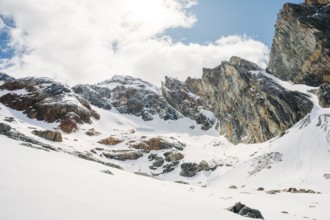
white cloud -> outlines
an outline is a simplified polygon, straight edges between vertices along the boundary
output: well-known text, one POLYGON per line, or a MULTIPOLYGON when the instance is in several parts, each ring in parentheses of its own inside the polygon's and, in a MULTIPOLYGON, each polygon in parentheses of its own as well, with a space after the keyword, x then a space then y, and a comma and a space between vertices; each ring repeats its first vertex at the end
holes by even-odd
POLYGON ((188 75, 197 77, 201 76, 202 67, 214 67, 231 56, 236 55, 264 65, 268 54, 268 48, 262 43, 244 36, 234 36, 222 37, 217 41, 208 45, 173 43, 169 37, 160 36, 167 28, 181 27, 190 28, 197 19, 189 11, 190 7, 196 4, 196 0, 92 0, 42 0, 1 0, 0 5, 0 14, 14 18, 16 26, 10 32, 12 37, 11 46, 18 51, 17 56, 9 61, 1 62, 0 68, 6 66, 5 71, 17 77, 28 75, 48 76, 63 80, 70 84, 83 83, 93 83, 107 79, 116 74, 128 74, 140 77, 159 85, 161 80, 167 75, 185 79, 188 75))

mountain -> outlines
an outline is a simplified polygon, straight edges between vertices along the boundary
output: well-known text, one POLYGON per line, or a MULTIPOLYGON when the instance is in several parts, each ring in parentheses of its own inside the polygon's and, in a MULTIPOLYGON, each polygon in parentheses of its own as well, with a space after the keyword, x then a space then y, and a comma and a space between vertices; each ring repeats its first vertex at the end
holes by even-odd
POLYGON ((49 78, 28 77, 16 79, 4 73, 0 73, 0 141, 2 145, 0 149, 0 219, 156 219, 243 219, 249 218, 280 219, 329 219, 328 206, 330 199, 330 86, 327 81, 328 49, 328 9, 330 5, 323 1, 307 1, 301 4, 285 4, 279 15, 268 69, 264 70, 253 63, 235 56, 212 69, 203 69, 202 78, 187 78, 184 82, 167 76, 160 88, 140 79, 129 76, 116 76, 94 85, 84 84, 71 87, 65 84, 49 78), (322 53, 316 53, 310 41, 316 42, 322 53))

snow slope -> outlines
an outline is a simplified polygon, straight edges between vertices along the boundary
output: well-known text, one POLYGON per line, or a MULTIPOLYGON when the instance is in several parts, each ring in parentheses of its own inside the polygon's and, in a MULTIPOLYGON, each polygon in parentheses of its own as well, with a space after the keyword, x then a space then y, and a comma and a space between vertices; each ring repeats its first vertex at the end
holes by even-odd
POLYGON ((187 219, 191 220, 198 219, 219 219, 236 220, 247 219, 224 210, 236 202, 240 201, 252 207, 257 207, 267 220, 290 219, 314 219, 325 220, 329 218, 328 207, 330 199, 329 194, 317 194, 313 195, 299 194, 288 194, 270 195, 260 192, 209 189, 166 182, 136 175, 73 157, 64 153, 48 152, 27 148, 10 139, 0 136, 0 141, 5 144, 0 147, 0 171, 1 175, 0 188, 0 218, 5 220, 18 219, 49 220, 54 219, 96 219, 100 220, 105 219, 127 220, 134 219, 187 219), (106 170, 111 171, 113 175, 101 172, 106 170), (284 211, 289 214, 280 213, 284 211))
POLYGON ((309 95, 314 104, 312 112, 281 136, 264 143, 247 145, 243 144, 235 145, 230 143, 213 128, 207 131, 202 130, 196 122, 186 118, 165 121, 157 117, 147 122, 136 116, 121 114, 114 109, 110 111, 94 108, 101 115, 101 120, 93 120, 93 124, 82 124, 77 132, 70 134, 63 134, 63 142, 56 144, 33 135, 31 130, 56 129, 59 123, 51 124, 27 118, 23 113, 8 108, 0 103, 0 121, 8 124, 21 133, 53 146, 60 152, 47 152, 21 146, 19 142, 0 135, 0 180, 0 219, 103 219, 107 218, 122 219, 166 219, 170 218, 181 219, 243 219, 224 210, 236 202, 240 201, 261 211, 265 219, 311 219, 326 220, 330 219, 330 214, 327 210, 330 202, 330 109, 320 107, 316 96, 310 91, 316 88, 300 85, 294 85, 279 80, 263 72, 255 72, 271 77, 285 88, 302 92, 309 95), (180 175, 180 164, 172 172, 163 174, 161 167, 155 170, 148 168, 152 164, 147 157, 151 154, 164 155, 168 150, 143 152, 143 157, 136 160, 119 161, 102 156, 103 153, 126 150, 133 150, 129 144, 153 137, 160 137, 169 141, 185 143, 185 147, 181 152, 184 157, 179 163, 206 161, 209 165, 218 167, 213 171, 201 171, 196 176, 189 178, 180 175), (283 192, 273 195, 256 189, 260 186, 267 190, 281 190, 293 187, 313 190, 322 194, 296 194, 283 192), (116 164, 122 167, 125 171, 110 168, 97 163, 77 158, 78 152, 100 162, 116 164), (97 142, 110 136, 117 138, 124 142, 112 146, 103 145, 97 142), (89 136, 84 133, 92 128, 101 133, 97 136, 89 136), (132 174, 138 173, 155 177, 149 178, 132 174), (102 170, 110 170, 114 175, 103 173, 102 170), (174 181, 186 182, 191 185, 178 184, 174 181), (236 190, 228 190, 229 186, 237 186, 236 190), (8 122, 10 117, 15 120, 8 122))

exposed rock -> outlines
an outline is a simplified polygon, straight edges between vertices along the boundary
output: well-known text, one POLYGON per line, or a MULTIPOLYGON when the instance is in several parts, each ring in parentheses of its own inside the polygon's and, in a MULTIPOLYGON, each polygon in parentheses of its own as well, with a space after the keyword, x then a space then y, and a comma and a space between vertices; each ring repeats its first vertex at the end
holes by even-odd
POLYGON ((13 109, 24 112, 29 118, 45 121, 51 123, 56 122, 60 122, 60 128, 65 132, 70 133, 78 128, 77 124, 82 123, 91 123, 91 116, 99 120, 99 114, 94 111, 86 100, 74 93, 72 91, 68 86, 57 82, 47 78, 39 78, 29 77, 15 80, 9 80, 0 86, 0 90, 8 91, 6 94, 0 97, 0 102, 13 109))
POLYGON ((116 145, 122 142, 123 142, 123 141, 119 139, 112 136, 109 137, 101 140, 98 142, 98 143, 106 145, 116 145))
POLYGON ((163 165, 165 161, 164 162, 164 158, 157 156, 154 158, 154 161, 152 165, 152 166, 149 167, 149 168, 154 170, 163 165))
POLYGON ((40 146, 45 149, 48 150, 57 151, 57 149, 51 145, 45 144, 33 138, 27 136, 19 132, 14 129, 9 125, 5 123, 0 123, 0 134, 7 136, 9 138, 16 140, 22 141, 28 143, 29 143, 40 146))
POLYGON ((106 157, 106 158, 118 160, 122 161, 131 160, 136 160, 144 155, 142 153, 137 151, 121 150, 122 151, 118 151, 106 152, 108 153, 104 152, 101 154, 106 157))
POLYGON ((109 170, 103 170, 100 172, 107 174, 113 175, 113 173, 109 170))
POLYGON ((166 152, 165 154, 164 152, 165 159, 167 162, 171 162, 178 161, 184 158, 183 154, 182 154, 179 152, 166 152))
POLYGON ((319 88, 317 92, 318 97, 319 99, 319 103, 321 107, 325 108, 329 108, 330 106, 330 85, 326 84, 322 84, 319 88))
POLYGON ((233 185, 228 188, 230 189, 237 189, 237 186, 233 185))
POLYGON ((202 80, 187 79, 186 83, 191 92, 205 98, 211 106, 211 110, 220 122, 220 134, 225 135, 229 140, 235 144, 242 142, 251 143, 264 142, 278 135, 292 126, 310 112, 313 105, 304 94, 299 93, 286 90, 262 73, 257 65, 246 60, 236 57, 232 57, 229 62, 224 62, 219 66, 213 69, 204 69, 202 80))
POLYGON ((4 73, 0 72, 0 85, 6 82, 13 81, 16 79, 4 73))
POLYGON ((201 161, 198 166, 198 170, 201 171, 207 171, 211 170, 210 166, 209 165, 206 161, 201 161))
POLYGON ((302 83, 313 86, 317 86, 323 83, 330 83, 330 40, 329 36, 330 28, 330 6, 322 5, 329 3, 329 0, 305 0, 306 4, 284 4, 283 8, 279 13, 276 25, 275 36, 273 40, 268 69, 269 71, 280 79, 293 81, 295 83, 302 83), (316 3, 316 5, 311 5, 316 3))
POLYGON ((166 164, 162 167, 163 169, 163 173, 167 173, 171 172, 175 169, 176 169, 179 164, 179 161, 175 161, 168 164, 166 164))
POLYGON ((260 211, 255 209, 250 208, 247 206, 239 202, 233 206, 227 209, 228 210, 232 212, 240 215, 246 217, 257 219, 264 219, 260 211))
POLYGON ((81 95, 92 103, 92 104, 105 109, 111 109, 111 107, 115 107, 121 114, 130 114, 142 117, 142 119, 146 121, 153 120, 153 115, 158 114, 160 118, 166 120, 170 119, 175 120, 183 116, 164 100, 157 88, 149 83, 137 78, 134 78, 130 76, 115 76, 111 79, 95 85, 78 85, 72 88, 75 92, 81 95))
POLYGON ((175 181, 175 183, 186 185, 189 185, 189 183, 182 181, 175 181))
POLYGON ((305 0, 305 4, 310 5, 319 5, 326 4, 330 4, 330 0, 305 0))
POLYGON ((330 179, 330 174, 324 174, 323 177, 328 180, 330 179))
POLYGON ((186 177, 191 177, 195 176, 198 172, 198 165, 195 163, 182 163, 181 166, 181 170, 180 175, 186 177))
POLYGON ((213 126, 216 122, 216 118, 210 110, 211 108, 208 103, 206 99, 195 94, 191 90, 186 83, 180 81, 176 79, 165 77, 165 81, 162 86, 162 94, 166 101, 171 105, 183 115, 190 118, 198 123, 202 125, 202 130, 207 130, 213 126))
POLYGON ((62 142, 62 134, 58 131, 47 130, 43 131, 36 130, 32 131, 33 134, 48 140, 56 142, 62 142))
POLYGON ((266 193, 271 194, 275 194, 283 192, 292 193, 301 193, 312 194, 316 194, 317 192, 313 190, 309 189, 299 189, 292 187, 291 188, 279 190, 272 190, 266 191, 266 193))
POLYGON ((147 140, 144 140, 136 144, 133 144, 130 146, 136 149, 141 149, 145 151, 157 150, 161 150, 174 148, 178 150, 183 150, 183 149, 185 146, 185 144, 176 141, 174 142, 170 142, 164 139, 159 137, 154 137, 156 138, 151 138, 147 140))
POLYGON ((266 190, 262 187, 260 187, 256 190, 259 191, 263 191, 266 190))
POLYGON ((85 134, 89 136, 97 136, 101 134, 101 133, 97 131, 93 128, 89 129, 88 132, 87 130, 85 134))

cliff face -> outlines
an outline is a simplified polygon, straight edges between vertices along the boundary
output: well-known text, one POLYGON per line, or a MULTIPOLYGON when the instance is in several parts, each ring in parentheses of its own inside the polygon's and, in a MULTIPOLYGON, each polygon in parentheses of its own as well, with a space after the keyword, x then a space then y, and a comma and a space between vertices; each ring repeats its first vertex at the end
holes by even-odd
MULTIPOLYGON (((175 90, 187 91, 200 97, 204 106, 210 106, 209 109, 219 121, 220 127, 220 134, 224 135, 232 142, 236 144, 241 142, 250 143, 264 142, 278 135, 282 132, 289 128, 311 111, 313 105, 304 94, 296 92, 288 91, 263 74, 259 67, 255 64, 237 57, 232 57, 229 62, 224 62, 219 66, 213 69, 204 69, 202 79, 194 79, 188 78, 185 83, 181 83, 181 88, 175 90)), ((169 101, 174 106, 179 106, 183 104, 181 97, 177 99, 173 98, 169 101)), ((181 108, 175 107, 181 112, 181 108)))
POLYGON ((306 0, 306 4, 292 4, 288 3, 284 5, 278 16, 275 34, 273 41, 268 69, 272 74, 281 79, 293 81, 295 83, 301 83, 313 86, 317 86, 323 83, 330 83, 330 5, 325 5, 330 2, 327 0, 313 0, 315 1, 306 0))

